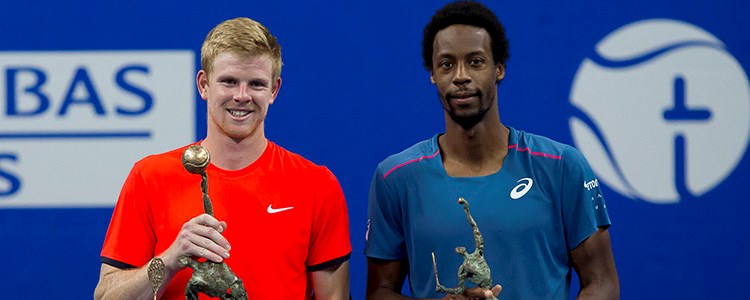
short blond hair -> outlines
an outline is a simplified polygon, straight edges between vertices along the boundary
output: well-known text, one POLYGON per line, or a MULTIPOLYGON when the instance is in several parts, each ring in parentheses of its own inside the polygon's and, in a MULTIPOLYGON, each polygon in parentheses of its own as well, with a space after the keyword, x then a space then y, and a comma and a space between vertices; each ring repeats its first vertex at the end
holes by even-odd
POLYGON ((201 66, 207 76, 210 76, 215 59, 220 53, 227 51, 240 56, 244 57, 251 56, 268 55, 272 58, 273 78, 275 80, 280 76, 282 64, 281 53, 281 48, 276 39, 265 26, 254 20, 247 18, 242 17, 224 21, 215 27, 209 32, 204 41, 201 50, 201 66))

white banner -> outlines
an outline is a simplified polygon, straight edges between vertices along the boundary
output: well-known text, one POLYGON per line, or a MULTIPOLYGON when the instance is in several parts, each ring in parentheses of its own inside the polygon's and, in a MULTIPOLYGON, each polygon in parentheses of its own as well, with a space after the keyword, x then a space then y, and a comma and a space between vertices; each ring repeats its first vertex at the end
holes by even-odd
POLYGON ((77 207, 110 206, 114 204, 120 189, 132 165, 146 155, 163 152, 181 146, 194 140, 195 124, 194 52, 186 50, 163 51, 77 51, 55 52, 0 52, 0 207, 77 207))

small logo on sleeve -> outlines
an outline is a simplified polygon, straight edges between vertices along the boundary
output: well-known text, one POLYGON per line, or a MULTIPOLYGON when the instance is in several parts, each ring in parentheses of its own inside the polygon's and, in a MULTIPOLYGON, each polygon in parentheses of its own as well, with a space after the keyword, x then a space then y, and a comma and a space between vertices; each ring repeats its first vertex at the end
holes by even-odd
POLYGON ((371 219, 368 219, 367 222, 367 224, 365 236, 365 241, 368 241, 369 239, 369 235, 371 223, 371 219))
POLYGON ((596 179, 586 182, 585 180, 583 183, 584 188, 585 188, 590 191, 591 190, 598 187, 599 186, 598 179, 594 178, 596 179))

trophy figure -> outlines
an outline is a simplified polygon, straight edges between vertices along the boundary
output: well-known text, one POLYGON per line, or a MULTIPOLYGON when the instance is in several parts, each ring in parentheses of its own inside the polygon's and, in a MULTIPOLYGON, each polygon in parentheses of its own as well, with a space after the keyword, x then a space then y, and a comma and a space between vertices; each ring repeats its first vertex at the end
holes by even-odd
MULTIPOLYGON (((193 269, 193 274, 186 287, 185 294, 187 300, 197 300, 199 292, 211 297, 215 297, 223 300, 232 299, 248 299, 246 291, 242 282, 231 270, 224 262, 216 263, 209 260, 202 262, 187 256, 182 256, 177 259, 183 264, 193 269)), ((210 154, 205 148, 199 145, 191 145, 183 152, 182 163, 186 170, 191 173, 201 175, 202 179, 201 183, 202 197, 204 209, 205 213, 213 216, 213 208, 208 193, 208 181, 206 169, 210 161, 210 154)))
MULTIPOLYGON (((468 254, 465 247, 456 247, 454 251, 463 257, 464 261, 460 266, 458 270, 458 286, 455 288, 447 288, 439 283, 435 254, 432 251, 432 257, 436 283, 436 291, 440 293, 448 293, 456 295, 463 294, 465 287, 465 282, 467 278, 481 288, 488 289, 492 289, 492 281, 489 267, 484 257, 484 245, 483 238, 474 219, 471 215, 469 209, 469 203, 463 198, 459 198, 457 204, 462 205, 468 220, 473 230, 473 235, 475 242, 475 251, 468 254)), ((490 299, 498 300, 494 296, 490 299)))

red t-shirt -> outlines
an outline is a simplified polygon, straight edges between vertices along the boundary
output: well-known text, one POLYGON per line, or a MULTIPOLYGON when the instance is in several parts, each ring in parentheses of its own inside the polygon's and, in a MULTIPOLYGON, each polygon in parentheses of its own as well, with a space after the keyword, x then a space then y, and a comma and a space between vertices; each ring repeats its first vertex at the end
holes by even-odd
MULTIPOLYGON (((243 282, 250 299, 309 299, 311 288, 307 273, 348 260, 351 250, 346 203, 340 186, 334 175, 325 167, 316 165, 297 154, 288 151, 269 141, 267 148, 258 160, 244 169, 233 171, 222 170, 210 164, 207 170, 210 196, 216 219, 227 222, 227 229, 222 233, 231 245, 230 256, 225 262, 243 282)), ((112 217, 101 254, 103 262, 119 268, 140 267, 167 249, 174 241, 183 224, 204 212, 200 187, 201 176, 187 172, 181 163, 182 148, 147 157, 136 163, 124 184, 112 217)), ((162 299, 184 299, 185 286, 192 273, 191 269, 185 268, 171 281, 162 299)))

